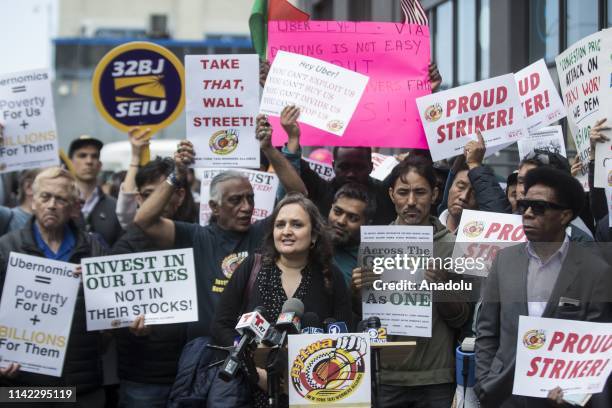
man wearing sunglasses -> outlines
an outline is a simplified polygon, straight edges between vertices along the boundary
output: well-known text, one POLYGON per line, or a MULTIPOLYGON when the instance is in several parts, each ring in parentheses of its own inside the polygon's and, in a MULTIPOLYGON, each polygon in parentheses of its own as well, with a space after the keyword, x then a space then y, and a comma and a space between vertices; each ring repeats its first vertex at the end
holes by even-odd
POLYGON ((477 383, 475 389, 483 407, 548 406, 546 400, 512 395, 519 315, 525 315, 552 318, 588 321, 604 321, 610 319, 608 303, 612 286, 609 266, 593 251, 582 244, 570 243, 565 229, 579 213, 585 203, 585 199, 582 187, 576 179, 562 171, 545 166, 528 171, 524 179, 525 194, 517 201, 517 207, 523 218, 523 226, 528 242, 501 250, 494 262, 485 285, 482 307, 477 325, 476 356, 476 373, 477 383))

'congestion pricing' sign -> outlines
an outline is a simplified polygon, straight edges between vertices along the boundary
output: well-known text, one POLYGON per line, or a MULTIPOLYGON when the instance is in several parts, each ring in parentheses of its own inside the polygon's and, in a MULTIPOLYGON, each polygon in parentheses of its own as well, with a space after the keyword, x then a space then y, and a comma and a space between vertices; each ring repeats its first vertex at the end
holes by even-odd
POLYGON ((123 132, 137 126, 148 127, 154 132, 167 126, 178 117, 184 106, 184 69, 180 60, 169 50, 156 44, 147 42, 131 42, 114 48, 103 57, 95 69, 93 80, 93 94, 97 108, 109 123, 123 132))

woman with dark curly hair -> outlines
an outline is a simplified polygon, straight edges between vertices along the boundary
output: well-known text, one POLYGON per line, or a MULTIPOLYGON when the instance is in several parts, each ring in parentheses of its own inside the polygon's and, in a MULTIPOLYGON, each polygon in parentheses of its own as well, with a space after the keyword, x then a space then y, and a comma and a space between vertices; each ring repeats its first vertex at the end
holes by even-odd
MULTIPOLYGON (((300 194, 290 194, 280 201, 271 215, 262 250, 261 267, 258 271, 254 268, 254 256, 249 257, 237 268, 222 295, 211 330, 214 344, 230 346, 238 335, 234 328, 241 314, 252 310, 259 305, 265 307, 264 316, 272 325, 280 313, 284 302, 291 297, 298 298, 304 303, 305 311, 316 313, 321 320, 331 317, 349 324, 352 318, 350 298, 342 274, 332 263, 332 244, 323 220, 317 208, 311 201, 300 194), (248 283, 252 273, 256 275, 253 286, 249 292, 248 283)), ((265 390, 266 372, 258 367, 260 389, 265 390)), ((259 396, 254 396, 254 401, 266 401, 259 396)))

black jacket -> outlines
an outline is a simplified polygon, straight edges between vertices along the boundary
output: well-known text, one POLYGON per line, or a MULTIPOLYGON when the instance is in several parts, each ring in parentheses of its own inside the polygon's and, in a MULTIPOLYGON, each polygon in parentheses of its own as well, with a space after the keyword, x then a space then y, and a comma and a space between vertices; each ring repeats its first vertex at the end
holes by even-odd
POLYGON ((107 195, 100 191, 100 199, 85 221, 87 231, 99 234, 104 240, 109 248, 113 246, 123 232, 116 215, 116 199, 107 195))
MULTIPOLYGON (((131 334, 127 328, 114 330, 113 334, 117 341, 119 379, 141 383, 162 384, 172 384, 176 376, 178 364, 182 349, 186 342, 186 324, 180 324, 155 325, 148 336, 138 337, 131 334)), ((137 225, 132 224, 114 246, 111 254, 124 254, 159 250, 137 225)))
MULTIPOLYGON (((87 333, 86 322, 86 317, 83 288, 81 284, 78 293, 64 364, 62 377, 54 377, 24 372, 20 372, 15 380, 10 380, 12 384, 22 386, 77 386, 77 392, 86 392, 94 390, 102 385, 102 370, 100 357, 102 345, 100 333, 96 331, 87 333)), ((36 244, 32 228, 33 218, 28 223, 25 228, 11 232, 0 238, 0 287, 3 287, 10 253, 12 251, 45 258, 43 253, 36 244)), ((80 263, 82 258, 104 255, 104 250, 98 242, 72 224, 70 225, 76 238, 75 248, 71 254, 69 262, 74 263, 80 263)))

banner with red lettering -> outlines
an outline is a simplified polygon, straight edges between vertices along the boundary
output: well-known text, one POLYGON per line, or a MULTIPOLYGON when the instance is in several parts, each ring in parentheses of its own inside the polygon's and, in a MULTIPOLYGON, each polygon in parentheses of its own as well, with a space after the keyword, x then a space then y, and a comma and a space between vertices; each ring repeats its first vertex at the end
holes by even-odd
POLYGON ((566 113, 565 108, 552 79, 549 72, 544 59, 540 60, 526 67, 515 74, 515 76, 528 131, 533 132, 565 117, 566 113))
POLYGON ((526 241, 525 234, 523 230, 522 219, 520 215, 478 211, 463 209, 461 216, 461 220, 456 233, 457 236, 453 253, 453 258, 471 258, 478 261, 478 267, 466 268, 464 274, 478 276, 487 276, 497 253, 500 249, 526 241))
MULTIPOLYGON (((428 75, 428 66, 430 59, 430 47, 429 28, 425 26, 396 23, 332 21, 269 21, 268 32, 269 61, 273 61, 280 50, 313 57, 368 76, 370 80, 343 137, 335 137, 327 132, 302 123, 301 130, 301 144, 307 146, 361 146, 407 148, 426 148, 427 146, 418 112, 414 102, 414 98, 431 93, 428 75)), ((278 131, 274 132, 273 141, 275 145, 282 145, 286 140, 286 136, 281 130, 278 118, 270 118, 270 122, 278 131)))
POLYGON ((516 141, 528 134, 515 79, 513 73, 470 84, 418 98, 416 101, 425 131, 432 158, 436 161, 456 156, 463 153, 464 147, 478 129, 482 132, 487 148, 508 144, 516 141))
POLYGON ((259 168, 260 162, 259 142, 255 139, 255 119, 259 106, 259 64, 257 55, 232 55, 185 55, 186 85, 186 125, 187 139, 193 143, 195 151, 195 167, 225 168, 229 167, 252 168, 259 168))
POLYGON ((513 394, 534 397, 546 397, 549 391, 557 387, 561 387, 565 395, 588 393, 592 394, 601 392, 612 369, 612 323, 598 323, 526 316, 520 316, 518 330, 513 394))
MULTIPOLYGON (((561 93, 567 113, 568 124, 576 146, 577 153, 580 157, 582 165, 582 170, 578 177, 584 187, 588 190, 588 182, 587 178, 590 148, 589 130, 597 121, 605 115, 600 104, 603 96, 601 92, 602 80, 600 66, 604 57, 600 51, 604 31, 600 31, 580 40, 569 47, 555 58, 561 93)), ((595 166, 595 187, 605 187, 607 179, 598 177, 602 166, 595 166)))

